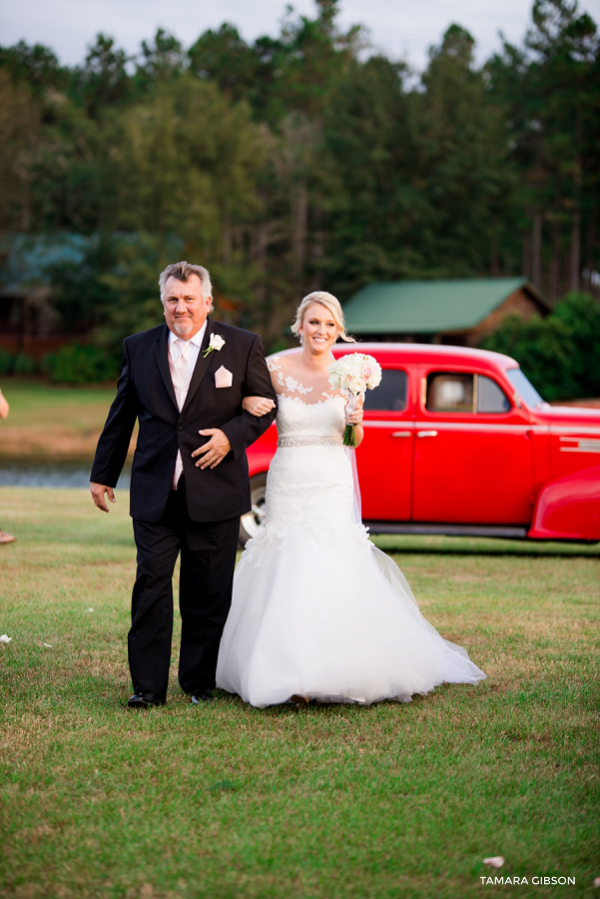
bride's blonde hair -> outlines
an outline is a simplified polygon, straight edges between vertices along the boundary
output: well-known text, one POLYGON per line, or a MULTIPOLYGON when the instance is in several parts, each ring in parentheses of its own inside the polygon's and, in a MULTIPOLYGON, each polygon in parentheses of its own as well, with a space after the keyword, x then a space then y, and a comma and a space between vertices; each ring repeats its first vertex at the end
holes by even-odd
POLYGON ((297 309, 295 320, 291 327, 292 333, 301 339, 300 331, 299 330, 302 325, 304 316, 308 308, 313 304, 318 303, 326 308, 336 323, 338 330, 338 337, 342 340, 348 342, 354 342, 356 339, 348 335, 345 330, 345 322, 341 304, 335 296, 325 291, 315 291, 304 297, 297 309))

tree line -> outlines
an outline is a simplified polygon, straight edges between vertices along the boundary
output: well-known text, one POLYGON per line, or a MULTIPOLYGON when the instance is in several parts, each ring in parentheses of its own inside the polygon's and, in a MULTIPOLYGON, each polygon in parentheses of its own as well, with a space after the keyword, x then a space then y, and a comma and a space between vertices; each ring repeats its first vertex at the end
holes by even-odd
POLYGON ((0 229, 5 235, 76 232, 90 237, 84 264, 57 264, 50 272, 63 328, 94 333, 97 344, 115 348, 125 334, 160 322, 156 274, 173 257, 206 263, 215 281, 219 314, 261 332, 269 348, 276 346, 299 298, 313 288, 327 288, 344 300, 370 280, 525 274, 553 300, 570 291, 598 292, 600 191, 600 53, 596 24, 570 0, 534 0, 529 30, 520 47, 504 41, 501 51, 477 66, 472 35, 455 23, 430 50, 428 66, 418 78, 404 63, 371 51, 363 27, 339 28, 337 0, 317 0, 314 18, 287 13, 279 35, 246 42, 230 23, 204 33, 187 49, 162 29, 132 58, 112 38, 99 33, 81 66, 62 66, 50 48, 22 43, 0 50, 0 229))

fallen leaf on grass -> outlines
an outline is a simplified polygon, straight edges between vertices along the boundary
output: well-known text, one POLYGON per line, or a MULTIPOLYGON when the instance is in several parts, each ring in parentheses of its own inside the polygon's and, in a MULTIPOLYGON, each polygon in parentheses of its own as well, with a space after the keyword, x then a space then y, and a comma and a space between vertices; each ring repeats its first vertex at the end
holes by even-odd
POLYGON ((2 635, 0 637, 0 643, 7 644, 12 640, 12 637, 8 637, 7 633, 2 635))
POLYGON ((483 863, 491 866, 495 868, 499 868, 503 866, 505 862, 504 857, 500 856, 490 857, 484 858, 483 863))

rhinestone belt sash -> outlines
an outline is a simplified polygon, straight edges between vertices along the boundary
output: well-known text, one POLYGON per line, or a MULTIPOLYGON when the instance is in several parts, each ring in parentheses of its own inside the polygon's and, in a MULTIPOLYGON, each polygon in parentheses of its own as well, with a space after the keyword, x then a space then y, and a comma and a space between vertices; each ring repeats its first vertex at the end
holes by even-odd
POLYGON ((314 437, 280 437, 278 441, 278 447, 294 447, 317 446, 343 446, 343 441, 342 436, 324 436, 320 437, 316 436, 314 437))

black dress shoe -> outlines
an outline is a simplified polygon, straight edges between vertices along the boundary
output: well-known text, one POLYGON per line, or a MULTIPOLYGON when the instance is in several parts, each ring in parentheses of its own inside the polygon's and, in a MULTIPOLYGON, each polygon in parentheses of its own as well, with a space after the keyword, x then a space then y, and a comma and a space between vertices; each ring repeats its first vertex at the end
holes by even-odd
POLYGON ((135 709, 143 709, 165 705, 165 700, 161 698, 153 691, 135 693, 128 701, 128 707, 135 709))
POLYGON ((215 701, 211 691, 208 689, 200 689, 195 691, 191 695, 191 703, 194 705, 204 702, 215 701))

